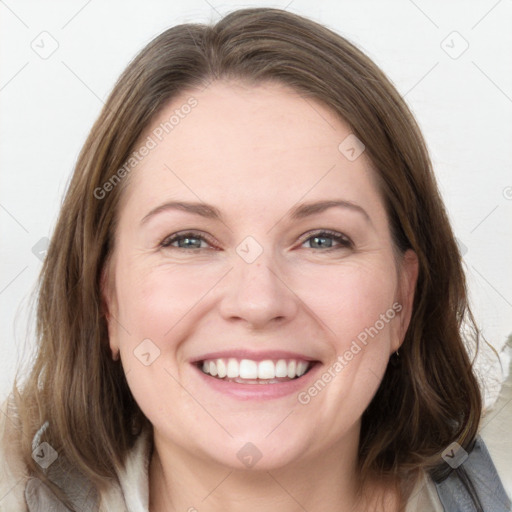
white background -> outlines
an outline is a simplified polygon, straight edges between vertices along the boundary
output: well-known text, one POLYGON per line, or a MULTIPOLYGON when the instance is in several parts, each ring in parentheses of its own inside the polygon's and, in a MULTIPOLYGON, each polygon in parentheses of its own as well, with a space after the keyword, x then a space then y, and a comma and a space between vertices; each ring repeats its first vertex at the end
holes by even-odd
MULTIPOLYGON (((34 341, 28 327, 28 301, 42 263, 32 250, 43 237, 50 237, 65 189, 82 144, 114 83, 131 58, 156 35, 174 24, 189 22, 214 22, 226 13, 240 7, 270 6, 305 15, 328 26, 358 45, 386 72, 413 110, 424 133, 456 235, 465 251, 464 257, 475 315, 485 336, 499 351, 512 331, 512 56, 512 0, 444 1, 405 0, 387 1, 348 1, 218 2, 214 0, 178 1, 109 1, 89 0, 53 2, 1 0, 0 5, 0 48, 2 65, 0 79, 0 237, 0 397, 9 392, 17 363, 29 354, 34 341), (36 53, 50 50, 52 44, 59 47, 46 59, 36 53)), ((496 391, 490 388, 488 399, 491 403, 496 391)))

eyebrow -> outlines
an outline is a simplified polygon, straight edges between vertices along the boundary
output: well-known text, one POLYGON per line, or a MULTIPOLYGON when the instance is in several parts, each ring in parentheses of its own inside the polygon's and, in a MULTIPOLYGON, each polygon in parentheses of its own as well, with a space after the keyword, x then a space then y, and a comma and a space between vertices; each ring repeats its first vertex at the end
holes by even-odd
MULTIPOLYGON (((299 220, 325 211, 334 207, 339 207, 351 210, 359 213, 371 224, 371 220, 367 212, 360 206, 352 202, 344 200, 323 200, 321 201, 303 203, 291 209, 285 216, 290 220, 299 220)), ((152 217, 162 212, 170 210, 178 210, 210 219, 218 220, 223 222, 223 218, 221 212, 215 207, 206 203, 197 202, 171 201, 163 204, 153 209, 142 218, 141 224, 145 223, 152 217)))

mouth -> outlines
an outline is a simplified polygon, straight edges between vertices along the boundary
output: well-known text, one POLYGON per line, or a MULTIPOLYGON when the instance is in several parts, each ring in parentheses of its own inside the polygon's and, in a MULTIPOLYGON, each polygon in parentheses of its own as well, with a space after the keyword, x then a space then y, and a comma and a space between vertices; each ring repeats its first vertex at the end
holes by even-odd
POLYGON ((279 384, 299 380, 311 371, 313 367, 320 363, 317 361, 312 361, 294 358, 267 359, 258 361, 246 358, 240 359, 231 357, 229 358, 214 358, 201 360, 194 363, 199 370, 205 375, 219 381, 250 385, 264 385, 279 384))

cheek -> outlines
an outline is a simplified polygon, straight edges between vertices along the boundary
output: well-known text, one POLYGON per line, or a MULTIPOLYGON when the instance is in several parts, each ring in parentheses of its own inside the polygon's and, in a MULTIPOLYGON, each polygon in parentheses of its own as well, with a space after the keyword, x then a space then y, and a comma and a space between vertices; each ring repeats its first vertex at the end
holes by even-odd
POLYGON ((321 317, 328 331, 335 336, 337 348, 341 349, 348 343, 366 329, 372 327, 378 321, 378 330, 388 332, 390 322, 385 322, 385 327, 381 326, 380 317, 391 309, 390 316, 394 316, 392 307, 396 299, 396 277, 390 267, 382 265, 378 262, 370 262, 366 264, 348 265, 329 272, 322 271, 323 276, 318 275, 317 280, 313 274, 311 282, 316 284, 309 287, 309 292, 303 287, 303 295, 311 309, 321 317))
POLYGON ((394 272, 388 267, 371 264, 348 266, 329 274, 329 278, 322 281, 325 285, 312 287, 306 302, 322 321, 325 335, 323 342, 327 345, 326 350, 331 356, 316 384, 300 397, 302 403, 316 402, 321 415, 325 412, 325 421, 329 422, 329 414, 334 410, 344 409, 347 415, 343 421, 358 417, 365 409, 379 385, 389 360, 390 349, 395 333, 395 327, 401 307, 396 301, 396 280, 394 272))
POLYGON ((167 344, 169 339, 175 337, 169 335, 194 307, 200 299, 216 281, 212 277, 211 281, 207 275, 203 276, 192 269, 162 267, 152 268, 137 267, 133 266, 120 273, 123 277, 117 288, 119 300, 119 320, 124 322, 127 331, 131 333, 131 338, 152 338, 159 344, 165 339, 167 344))
POLYGON ((193 411, 188 416, 198 415, 197 422, 201 421, 200 412, 196 410, 193 400, 178 383, 183 380, 182 373, 180 341, 186 339, 192 328, 191 324, 197 323, 196 317, 201 310, 197 303, 219 278, 212 275, 210 280, 207 274, 198 280, 198 272, 192 269, 172 268, 168 266, 152 267, 141 265, 131 265, 127 263, 118 267, 116 291, 118 296, 118 320, 122 327, 118 329, 121 358, 128 384, 135 399, 143 411, 153 424, 161 424, 167 427, 180 424, 180 416, 170 414, 169 404, 180 404, 181 409, 193 411))

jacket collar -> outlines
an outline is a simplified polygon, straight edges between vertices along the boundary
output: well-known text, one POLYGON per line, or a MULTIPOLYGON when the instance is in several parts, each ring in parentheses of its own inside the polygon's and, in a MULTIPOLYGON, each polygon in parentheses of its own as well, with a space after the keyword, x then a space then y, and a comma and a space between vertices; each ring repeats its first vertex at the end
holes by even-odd
MULTIPOLYGON (((50 480, 63 489, 75 509, 85 512, 148 512, 149 504, 149 467, 153 446, 152 428, 145 426, 126 458, 124 467, 117 470, 117 482, 113 481, 107 490, 98 495, 94 488, 85 476, 70 465, 64 457, 57 457, 45 470, 50 480)), ((69 512, 69 510, 41 480, 32 476, 27 479, 25 489, 25 498, 29 512, 45 512, 52 510, 59 512, 69 512)), ((36 454, 40 449, 42 457, 46 457, 51 447, 46 443, 39 443, 38 433, 34 437, 34 445, 36 454)))

